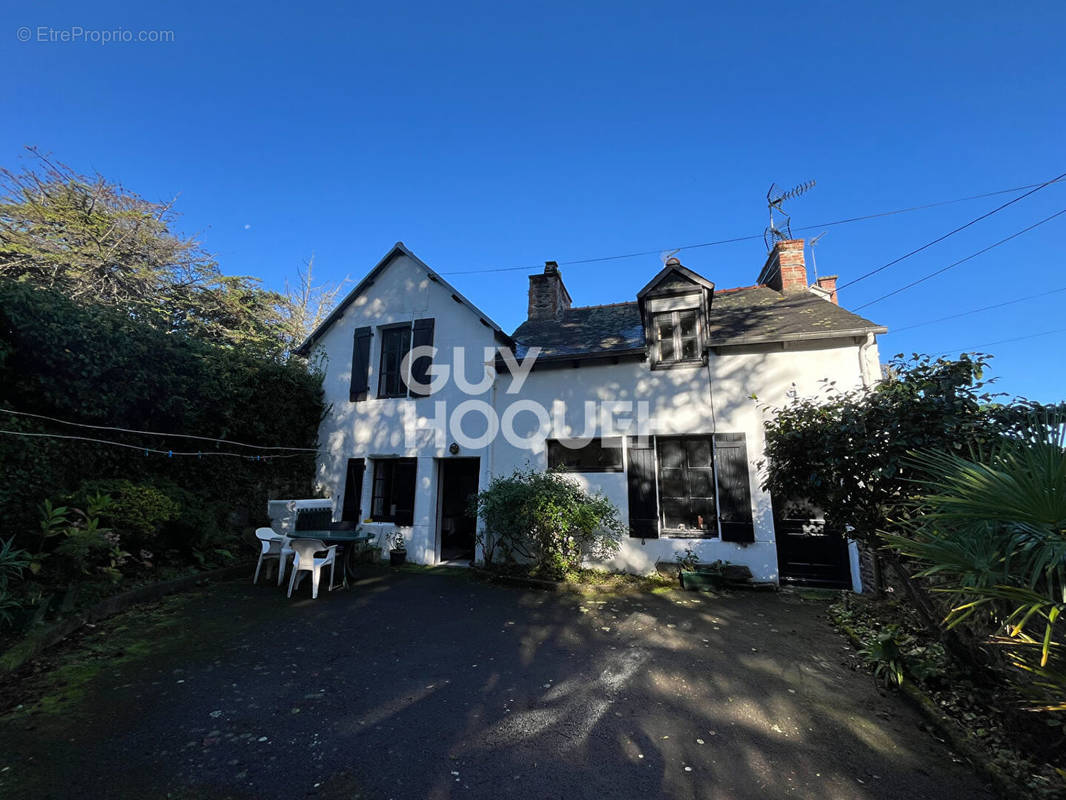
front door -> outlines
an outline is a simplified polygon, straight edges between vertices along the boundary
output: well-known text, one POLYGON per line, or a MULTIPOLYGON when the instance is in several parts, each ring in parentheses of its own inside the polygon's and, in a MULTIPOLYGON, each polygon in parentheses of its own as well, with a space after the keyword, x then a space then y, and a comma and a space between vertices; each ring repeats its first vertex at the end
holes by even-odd
POLYGON ((471 502, 478 492, 480 467, 479 458, 454 458, 441 460, 440 517, 440 561, 473 560, 475 552, 476 517, 471 507, 471 502))
POLYGON ((773 505, 775 534, 781 583, 786 584, 830 588, 851 588, 850 562, 846 541, 841 534, 827 531, 820 512, 808 503, 790 500, 781 502, 775 501, 773 505))

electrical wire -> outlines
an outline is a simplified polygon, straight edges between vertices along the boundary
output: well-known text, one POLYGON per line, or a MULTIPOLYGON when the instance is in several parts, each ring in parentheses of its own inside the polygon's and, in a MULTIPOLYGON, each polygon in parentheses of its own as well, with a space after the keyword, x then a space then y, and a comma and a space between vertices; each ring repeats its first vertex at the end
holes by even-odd
POLYGON ((980 348, 1009 343, 1050 335, 1063 332, 1066 332, 1066 327, 1005 339, 962 347, 954 348, 940 352, 938 355, 945 355, 956 352, 962 352, 971 351, 980 348))
POLYGON ((978 251, 948 265, 925 275, 907 284, 854 308, 857 311, 905 291, 995 248, 1044 224, 1066 213, 1066 209, 1063 209, 978 251))
POLYGON ((839 289, 846 288, 883 271, 918 253, 919 253, 993 215, 1048 186, 1061 180, 1066 177, 1066 172, 1043 183, 1015 198, 999 206, 915 249, 840 286, 839 289))
MULTIPOLYGON (((1066 178, 1065 174, 1045 183, 1036 183, 908 207, 794 228, 796 232, 831 227, 922 210, 1030 189, 1036 190, 1066 178)), ((590 264, 659 254, 668 250, 688 250, 763 239, 763 233, 681 246, 676 248, 671 247, 614 255, 557 262, 563 266, 590 264)), ((538 269, 543 265, 526 265, 483 268, 442 272, 441 275, 459 275, 497 273, 538 269)))
POLYGON ((0 408, 0 412, 18 416, 33 418, 70 426, 88 429, 109 431, 161 437, 171 437, 213 442, 234 446, 244 447, 262 450, 276 450, 306 452, 317 452, 316 448, 277 446, 264 446, 217 438, 195 435, 131 429, 112 426, 91 425, 33 413, 4 408, 0 408))
POLYGON ((1027 296, 1008 301, 973 309, 947 316, 910 325, 892 329, 891 333, 897 333, 966 316, 1015 304, 1034 299, 1041 298, 1066 291, 1066 287, 1061 287, 1056 289, 1027 296))
POLYGON ((209 456, 234 457, 257 461, 263 461, 275 459, 305 457, 300 453, 281 454, 271 455, 251 455, 244 453, 213 451, 184 451, 163 450, 110 440, 60 434, 5 430, 0 429, 0 434, 38 438, 45 438, 82 441, 143 451, 146 455, 152 453, 174 457, 202 457, 209 456))

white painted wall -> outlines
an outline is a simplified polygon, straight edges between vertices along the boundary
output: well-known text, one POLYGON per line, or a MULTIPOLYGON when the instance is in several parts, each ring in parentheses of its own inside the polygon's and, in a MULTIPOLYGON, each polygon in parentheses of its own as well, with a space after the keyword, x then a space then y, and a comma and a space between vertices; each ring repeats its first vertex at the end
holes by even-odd
MULTIPOLYGON (((658 561, 673 562, 686 547, 694 551, 702 563, 720 559, 748 566, 757 580, 777 582, 778 574, 770 495, 762 490, 758 464, 765 450, 763 405, 782 406, 793 391, 799 396, 817 396, 824 388, 823 380, 834 381, 841 390, 862 386, 859 344, 852 338, 788 345, 759 345, 710 356, 708 366, 651 370, 646 362, 600 364, 533 370, 519 397, 497 392, 497 409, 501 415, 508 404, 518 399, 531 399, 549 408, 557 401, 565 403, 566 414, 560 430, 554 424, 535 451, 517 449, 498 438, 493 459, 495 474, 505 474, 528 463, 542 469, 548 466, 544 439, 604 434, 602 428, 585 429, 584 401, 647 401, 655 434, 666 435, 724 432, 745 434, 756 541, 745 545, 713 539, 674 538, 662 537, 657 540, 625 539, 617 556, 604 567, 632 572, 651 573, 658 561)), ((626 477, 621 473, 588 473, 575 476, 586 489, 602 492, 620 509, 623 520, 629 519, 626 477)), ((518 431, 525 436, 537 426, 531 414, 523 414, 516 419, 527 427, 518 431)), ((867 359, 877 359, 876 343, 864 353, 867 359)))
MULTIPOLYGON (((777 582, 778 570, 770 498, 760 487, 762 478, 757 465, 764 455, 763 407, 784 405, 791 393, 813 397, 824 389, 823 381, 834 381, 841 390, 863 385, 863 365, 868 381, 880 375, 876 343, 864 348, 862 339, 843 339, 725 349, 704 367, 651 370, 646 362, 605 363, 585 362, 582 366, 534 370, 519 395, 505 393, 511 378, 502 374, 481 398, 492 405, 500 417, 516 400, 532 400, 549 409, 559 402, 566 408, 562 424, 541 429, 530 413, 519 414, 514 426, 521 435, 536 434, 533 450, 517 448, 499 436, 492 444, 457 454, 481 458, 481 489, 494 477, 524 466, 546 467, 545 439, 604 434, 599 423, 587 431, 584 426, 584 402, 646 401, 657 434, 711 434, 716 431, 745 433, 756 542, 745 546, 716 539, 664 538, 653 540, 626 539, 608 568, 648 574, 659 560, 672 562, 685 547, 694 550, 702 562, 720 559, 748 566, 757 580, 777 582)), ((448 451, 449 438, 439 444, 427 429, 412 442, 405 441, 405 420, 432 419, 440 402, 452 410, 470 397, 452 382, 426 399, 380 399, 376 397, 380 344, 378 327, 425 317, 435 318, 434 344, 441 349, 435 362, 455 369, 451 348, 461 346, 476 353, 495 345, 493 333, 469 308, 454 299, 450 289, 430 279, 421 265, 399 253, 363 295, 355 299, 315 346, 325 359, 325 397, 330 410, 321 427, 317 482, 333 500, 337 516, 342 506, 347 458, 368 458, 362 501, 364 518, 371 509, 374 457, 416 457, 418 461, 414 523, 402 531, 407 542, 409 561, 434 564, 438 558, 439 461, 453 457, 448 451), (348 401, 354 329, 366 326, 376 329, 371 346, 370 397, 356 404, 348 401)), ((604 493, 628 520, 627 487, 625 473, 594 473, 575 476, 587 489, 604 493)), ((476 437, 484 428, 477 415, 466 417, 465 433, 476 437)), ((465 371, 476 382, 483 370, 474 358, 465 371)), ((395 526, 387 523, 366 525, 386 536, 395 526)))
MULTIPOLYGON (((314 353, 324 355, 324 390, 328 413, 319 430, 320 454, 317 467, 317 483, 334 501, 335 516, 340 517, 348 458, 368 458, 362 494, 363 517, 370 514, 374 457, 417 457, 417 485, 413 525, 402 529, 408 548, 408 559, 417 563, 436 563, 438 460, 452 457, 445 446, 438 446, 431 431, 423 429, 412 443, 405 440, 405 419, 433 419, 438 401, 452 408, 469 397, 450 382, 440 391, 424 399, 377 398, 381 338, 377 327, 431 317, 435 319, 434 345, 441 349, 435 362, 453 369, 452 348, 460 345, 476 353, 495 345, 493 334, 468 307, 453 299, 451 290, 430 279, 423 267, 399 253, 365 293, 355 299, 316 344, 314 353), (367 326, 374 328, 370 351, 370 391, 367 399, 353 404, 349 399, 354 330, 367 326)), ((461 451, 460 456, 481 456, 482 485, 486 485, 489 467, 488 447, 477 451, 461 451)), ((478 381, 484 368, 478 363, 469 363, 465 369, 469 381, 478 381)), ((480 417, 470 416, 465 430, 475 437, 479 432, 480 417)), ((384 535, 396 528, 390 523, 365 525, 384 535)), ((491 389, 482 399, 491 402, 491 389)))

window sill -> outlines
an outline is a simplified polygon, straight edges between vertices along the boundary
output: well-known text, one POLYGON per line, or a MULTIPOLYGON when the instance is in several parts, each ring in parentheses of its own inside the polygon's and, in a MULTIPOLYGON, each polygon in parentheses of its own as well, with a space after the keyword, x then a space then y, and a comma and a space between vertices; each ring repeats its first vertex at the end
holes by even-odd
POLYGON ((713 531, 708 531, 668 530, 664 529, 660 534, 660 538, 665 539, 711 539, 716 540, 720 538, 717 532, 713 531))
POLYGON ((700 358, 698 359, 689 359, 677 361, 657 362, 652 362, 650 366, 651 370, 661 370, 679 368, 693 368, 706 366, 707 362, 706 358, 700 358))

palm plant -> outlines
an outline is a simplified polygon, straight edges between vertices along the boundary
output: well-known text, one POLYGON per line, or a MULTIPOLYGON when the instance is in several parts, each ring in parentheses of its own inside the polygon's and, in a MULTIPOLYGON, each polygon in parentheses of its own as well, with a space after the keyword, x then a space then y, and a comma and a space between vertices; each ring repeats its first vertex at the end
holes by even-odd
POLYGON ((900 523, 900 534, 883 534, 888 547, 920 564, 917 576, 928 580, 936 591, 950 598, 945 623, 949 629, 964 624, 1005 650, 1007 662, 1028 677, 1028 687, 1042 695, 1040 710, 1066 710, 1066 670, 1063 666, 1063 645, 1055 634, 1066 607, 1066 416, 1060 412, 1034 416, 1012 434, 1004 437, 987 453, 977 453, 969 457, 939 451, 914 454, 913 463, 924 475, 935 476, 919 482, 923 491, 908 520, 900 523))

